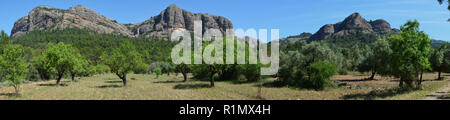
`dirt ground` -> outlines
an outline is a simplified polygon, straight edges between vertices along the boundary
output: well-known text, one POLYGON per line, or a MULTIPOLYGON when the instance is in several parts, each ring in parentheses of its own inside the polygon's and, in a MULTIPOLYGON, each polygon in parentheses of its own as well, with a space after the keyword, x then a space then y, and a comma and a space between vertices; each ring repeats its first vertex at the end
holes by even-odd
MULTIPOLYGON (((399 82, 399 78, 389 77, 376 75, 375 78, 375 80, 368 80, 366 79, 370 77, 370 75, 338 75, 333 77, 330 79, 339 83, 344 83, 348 85, 367 85, 380 87, 381 86, 398 86, 399 82)), ((437 79, 437 74, 433 73, 427 73, 423 75, 423 78, 424 82, 431 81, 435 81, 436 77, 437 79)), ((450 74, 448 72, 446 75, 444 72, 442 76, 447 77, 448 80, 450 78, 450 74)))
MULTIPOLYGON (((183 76, 168 75, 164 75, 157 77, 153 75, 144 75, 130 74, 129 86, 123 87, 120 79, 116 76, 112 74, 106 74, 80 78, 77 82, 73 82, 69 79, 64 79, 61 86, 56 86, 54 80, 23 84, 21 87, 21 96, 18 97, 13 95, 14 89, 11 87, 0 87, 0 100, 259 100, 258 96, 260 83, 248 83, 236 81, 216 81, 216 86, 211 88, 208 81, 190 79, 186 82, 182 82, 183 76)), ((332 78, 332 80, 340 84, 347 84, 339 87, 331 87, 325 90, 319 91, 286 86, 278 86, 272 85, 275 78, 268 78, 261 89, 262 91, 261 95, 263 99, 268 100, 364 100, 421 100, 446 86, 450 81, 450 74, 444 74, 447 80, 441 81, 435 81, 437 74, 429 73, 425 74, 424 79, 424 90, 407 92, 397 91, 396 86, 398 86, 398 79, 387 77, 376 76, 376 80, 365 80, 370 75, 359 75, 356 73, 351 75, 339 75, 332 78)))

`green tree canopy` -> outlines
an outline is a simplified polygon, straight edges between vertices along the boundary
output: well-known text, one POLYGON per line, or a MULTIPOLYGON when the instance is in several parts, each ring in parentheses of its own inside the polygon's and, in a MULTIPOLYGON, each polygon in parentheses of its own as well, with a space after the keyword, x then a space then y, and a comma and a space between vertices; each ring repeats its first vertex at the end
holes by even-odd
POLYGON ((22 46, 18 45, 5 45, 1 55, 0 56, 0 68, 2 71, 2 73, 10 86, 14 86, 16 94, 18 95, 20 90, 20 85, 25 78, 25 75, 27 71, 28 71, 26 62, 23 59, 24 50, 22 46))
POLYGON ((80 58, 81 57, 75 48, 68 44, 60 43, 57 44, 49 43, 48 47, 37 59, 42 66, 45 71, 52 73, 56 73, 57 77, 57 83, 55 84, 59 85, 60 81, 63 77, 65 73, 70 72, 75 72, 78 67, 80 58))
POLYGON ((377 73, 384 75, 387 75, 385 74, 389 73, 389 56, 392 52, 392 51, 389 46, 389 42, 384 38, 381 38, 376 41, 376 42, 372 44, 372 49, 366 53, 368 55, 364 58, 366 58, 363 62, 359 64, 358 70, 361 72, 365 72, 370 71, 372 72, 372 75, 367 79, 372 80, 373 80, 375 76, 376 72, 377 73))
POLYGON ((430 59, 431 65, 433 69, 434 70, 438 72, 438 80, 442 80, 443 79, 441 76, 441 72, 446 72, 450 71, 450 43, 443 43, 439 45, 433 52, 430 59))
POLYGON ((401 33, 390 38, 390 48, 392 49, 391 60, 391 65, 393 70, 393 74, 398 77, 400 77, 400 87, 406 87, 402 84, 405 82, 407 87, 413 88, 415 81, 419 87, 422 82, 418 78, 419 74, 420 74, 425 70, 430 69, 430 64, 428 60, 431 52, 431 40, 428 36, 424 31, 420 31, 419 27, 420 23, 416 20, 412 21, 410 19, 405 25, 401 26, 401 33))
POLYGON ((309 78, 309 82, 314 89, 319 90, 323 90, 327 85, 331 84, 331 82, 329 78, 336 74, 337 74, 336 66, 332 63, 328 61, 320 61, 313 63, 310 68, 311 74, 309 78))
POLYGON ((110 67, 112 73, 114 73, 123 81, 123 85, 126 86, 127 84, 127 80, 126 75, 130 72, 139 67, 139 65, 143 64, 142 56, 136 49, 134 45, 129 42, 131 41, 124 41, 119 47, 112 50, 110 54, 107 56, 102 57, 106 65, 110 67))

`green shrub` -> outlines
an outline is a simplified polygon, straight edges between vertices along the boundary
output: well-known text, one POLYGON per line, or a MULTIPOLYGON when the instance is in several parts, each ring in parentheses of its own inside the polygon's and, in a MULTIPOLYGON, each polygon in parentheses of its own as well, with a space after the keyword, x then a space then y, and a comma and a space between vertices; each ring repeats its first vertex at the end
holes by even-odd
POLYGON ((147 64, 141 64, 139 65, 133 70, 135 74, 147 74, 149 70, 149 68, 147 64))
POLYGON ((337 73, 336 66, 332 63, 328 61, 320 61, 312 64, 310 68, 310 72, 309 83, 313 89, 319 90, 323 90, 327 85, 331 84, 331 80, 329 78, 336 74, 337 73))
POLYGON ((162 75, 162 70, 160 68, 156 68, 155 70, 154 68, 154 72, 156 75, 158 79, 159 75, 162 75))
POLYGON ((241 70, 241 74, 245 77, 248 82, 254 82, 259 80, 261 76, 260 73, 260 65, 258 64, 245 64, 247 65, 242 65, 241 70))
POLYGON ((101 64, 97 65, 95 67, 95 73, 98 74, 102 74, 107 73, 111 70, 110 69, 107 65, 101 64))

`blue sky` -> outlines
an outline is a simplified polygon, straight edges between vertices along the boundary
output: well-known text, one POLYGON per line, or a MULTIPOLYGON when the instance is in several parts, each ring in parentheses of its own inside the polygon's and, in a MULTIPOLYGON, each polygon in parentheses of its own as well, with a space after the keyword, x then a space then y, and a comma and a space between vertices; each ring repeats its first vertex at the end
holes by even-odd
POLYGON ((184 9, 197 13, 206 13, 223 16, 229 19, 233 22, 235 28, 250 29, 248 28, 262 29, 280 29, 280 36, 284 37, 292 35, 296 35, 303 32, 308 32, 315 33, 323 24, 333 24, 343 19, 352 13, 359 12, 362 16, 368 20, 373 20, 381 18, 386 20, 391 23, 392 27, 397 28, 410 19, 417 19, 421 24, 421 29, 430 35, 430 38, 450 41, 450 22, 446 22, 450 17, 450 13, 445 5, 439 5, 436 0, 251 0, 174 0, 77 0, 6 0, 1 2, 0 7, 0 29, 10 32, 16 20, 27 15, 30 10, 39 5, 44 5, 64 9, 77 5, 84 5, 108 17, 116 20, 121 23, 135 23, 143 21, 158 14, 168 6, 172 4, 175 4, 184 9))

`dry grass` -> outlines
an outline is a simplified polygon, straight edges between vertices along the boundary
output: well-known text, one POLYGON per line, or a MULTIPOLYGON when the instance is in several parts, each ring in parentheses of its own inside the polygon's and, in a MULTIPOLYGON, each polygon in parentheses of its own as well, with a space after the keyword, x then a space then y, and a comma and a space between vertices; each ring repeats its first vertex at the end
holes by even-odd
MULTIPOLYGON (((0 99, 27 100, 252 100, 257 99, 258 87, 259 83, 244 83, 225 81, 220 81, 216 82, 216 87, 210 88, 209 81, 190 80, 187 82, 182 82, 182 76, 172 76, 162 75, 157 80, 155 75, 129 75, 129 79, 128 86, 122 87, 121 80, 112 74, 107 74, 90 77, 82 78, 77 82, 72 82, 68 80, 63 80, 63 86, 54 86, 55 81, 38 82, 22 85, 21 97, 11 96, 14 91, 13 87, 6 87, 0 88, 0 99)), ((387 89, 396 86, 398 83, 392 78, 381 79, 372 81, 361 81, 360 78, 364 78, 368 76, 348 75, 346 76, 335 76, 332 80, 344 82, 353 87, 348 87, 330 88, 323 91, 305 90, 301 90, 293 88, 283 87, 276 87, 266 86, 262 88, 263 93, 262 98, 270 100, 318 100, 355 99, 363 99, 356 95, 366 95, 372 91, 380 89, 387 89), (357 96, 354 98, 345 98, 345 96, 352 96, 357 96)), ((448 79, 445 81, 426 81, 424 90, 416 92, 410 92, 402 94, 395 94, 391 96, 374 97, 370 99, 419 99, 421 96, 441 87, 442 84, 448 83, 448 79)), ((427 74, 424 80, 431 80, 434 74, 427 74)), ((270 83, 275 79, 269 78, 265 82, 270 83)))

